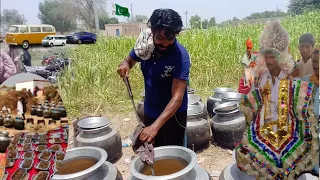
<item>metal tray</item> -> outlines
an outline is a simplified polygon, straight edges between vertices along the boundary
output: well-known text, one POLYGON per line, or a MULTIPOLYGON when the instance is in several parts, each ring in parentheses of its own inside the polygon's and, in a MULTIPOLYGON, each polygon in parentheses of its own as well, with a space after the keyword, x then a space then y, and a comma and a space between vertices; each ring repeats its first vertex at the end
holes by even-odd
POLYGON ((33 179, 31 180, 36 180, 37 177, 39 173, 46 173, 47 175, 47 176, 46 180, 49 180, 50 174, 50 173, 45 171, 41 171, 39 172, 31 178, 33 179))
POLYGON ((49 161, 52 155, 53 154, 49 151, 43 151, 39 154, 38 155, 38 159, 41 160, 45 161, 49 161), (49 152, 50 154, 48 158, 49 159, 42 159, 41 156, 43 153, 44 152, 49 152))
POLYGON ((45 145, 38 145, 35 151, 40 152, 45 151, 47 148, 47 146, 45 145), (39 146, 45 146, 45 149, 43 150, 39 150, 39 148, 38 150, 39 146))
POLYGON ((26 152, 28 151, 24 152, 23 156, 22 154, 22 159, 34 159, 35 155, 33 152, 34 151, 29 151, 32 153, 32 157, 28 158, 25 158, 25 153, 28 153, 26 152))
POLYGON ((19 168, 28 170, 32 168, 34 163, 34 160, 32 159, 26 159, 20 162, 19 168), (22 167, 22 166, 25 161, 31 161, 32 162, 29 167, 26 168, 22 167))
MULTIPOLYGON (((16 157, 12 158, 9 158, 8 155, 10 153, 7 153, 6 158, 15 160, 19 158, 19 154, 17 150, 16 152, 16 157)), ((9 152, 9 151, 8 150, 8 152, 9 152)))
POLYGON ((18 146, 13 144, 12 144, 8 146, 7 150, 13 150, 17 151, 18 150, 18 146), (13 148, 15 149, 12 149, 13 148))
POLYGON ((223 103, 214 108, 214 113, 217 112, 229 112, 234 110, 238 108, 239 108, 239 102, 225 102, 227 103, 223 103))
POLYGON ((58 142, 54 141, 54 139, 50 139, 49 142, 49 143, 54 144, 59 144, 64 143, 64 140, 62 139, 60 138, 62 137, 58 138, 62 141, 58 142))
POLYGON ((49 148, 50 153, 51 152, 57 152, 62 150, 62 146, 57 144, 53 145, 49 148), (51 148, 54 146, 59 146, 59 149, 57 151, 53 151, 51 148))
MULTIPOLYGON (((58 163, 62 164, 62 161, 56 161, 53 166, 53 170, 55 174, 58 170, 56 166, 57 162, 58 163)), ((61 168, 61 165, 60 166, 61 168)))
POLYGON ((29 173, 28 175, 27 170, 19 168, 13 173, 12 177, 11 175, 11 180, 16 180, 12 178, 14 177, 14 176, 18 170, 20 170, 24 171, 25 175, 20 179, 17 180, 28 180, 29 178, 29 173))
POLYGON ((41 160, 40 162, 35 165, 35 168, 39 170, 45 171, 49 170, 50 166, 50 161, 44 161, 43 162, 49 162, 48 166, 46 166, 48 167, 43 169, 39 167, 40 163, 42 162, 41 160))
POLYGON ((32 145, 32 143, 28 143, 31 145, 30 149, 26 150, 23 149, 25 148, 23 148, 25 144, 24 143, 23 147, 19 147, 18 150, 21 151, 33 151, 34 149, 32 145))

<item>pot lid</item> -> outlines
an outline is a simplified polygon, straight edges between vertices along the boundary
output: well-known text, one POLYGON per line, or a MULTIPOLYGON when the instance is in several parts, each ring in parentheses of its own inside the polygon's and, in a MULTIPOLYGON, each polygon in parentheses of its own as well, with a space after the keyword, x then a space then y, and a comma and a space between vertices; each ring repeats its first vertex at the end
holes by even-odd
POLYGON ((229 112, 234 110, 238 108, 239 108, 239 102, 233 102, 235 101, 231 102, 222 103, 215 107, 213 111, 216 113, 223 112, 229 112))
POLYGON ((202 109, 201 106, 197 105, 188 105, 187 114, 187 116, 198 115, 202 113, 202 109))
POLYGON ((195 89, 189 87, 187 91, 189 93, 187 94, 191 94, 195 93, 195 89))
POLYGON ((200 96, 193 94, 188 94, 188 104, 191 104, 189 105, 197 103, 199 100, 200 102, 200 96))
POLYGON ((77 124, 80 128, 87 129, 93 129, 105 126, 109 126, 110 122, 106 117, 94 116, 90 117, 87 117, 80 119, 78 123, 77 124))
POLYGON ((240 100, 242 96, 242 95, 241 93, 233 92, 229 92, 221 94, 220 93, 220 97, 223 99, 230 100, 240 100))
POLYGON ((217 88, 216 87, 213 91, 213 93, 224 93, 229 92, 233 92, 235 91, 231 88, 221 87, 217 88))

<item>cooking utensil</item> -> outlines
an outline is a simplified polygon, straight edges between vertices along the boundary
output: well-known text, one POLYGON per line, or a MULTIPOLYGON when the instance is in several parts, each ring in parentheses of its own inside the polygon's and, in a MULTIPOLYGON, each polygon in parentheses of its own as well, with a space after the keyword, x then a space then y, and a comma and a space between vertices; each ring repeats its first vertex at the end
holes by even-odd
POLYGON ((138 122, 138 124, 139 122, 140 124, 139 119, 136 106, 134 102, 134 100, 131 88, 128 77, 125 77, 124 80, 127 88, 128 94, 131 100, 133 107, 134 113, 135 111, 136 118, 138 122))

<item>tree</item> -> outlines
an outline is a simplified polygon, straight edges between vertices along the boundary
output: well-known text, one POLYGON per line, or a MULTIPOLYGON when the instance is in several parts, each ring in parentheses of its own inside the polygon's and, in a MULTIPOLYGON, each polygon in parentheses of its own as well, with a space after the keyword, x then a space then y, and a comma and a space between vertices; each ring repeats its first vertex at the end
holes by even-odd
POLYGON ((288 8, 288 12, 290 13, 297 14, 301 14, 305 12, 306 11, 319 10, 320 8, 320 1, 318 0, 290 0, 290 2, 288 8))
POLYGON ((39 12, 38 17, 43 24, 49 24, 54 26, 58 32, 64 33, 70 31, 74 30, 76 27, 76 17, 72 11, 72 6, 69 1, 65 0, 46 0, 44 1, 39 3, 39 12))
POLYGON ((105 30, 105 24, 117 24, 119 23, 117 18, 113 17, 110 18, 107 13, 103 13, 99 15, 99 23, 100 29, 105 30))
POLYGON ((139 23, 145 23, 148 19, 148 17, 144 15, 136 15, 135 17, 135 21, 139 23))
POLYGON ((243 19, 260 19, 267 18, 282 17, 287 16, 287 13, 283 12, 279 10, 275 11, 268 11, 256 13, 253 13, 249 16, 243 19))
POLYGON ((191 16, 190 20, 189 21, 191 28, 199 28, 200 30, 201 26, 201 20, 200 16, 196 15, 195 16, 191 16))
POLYGON ((209 21, 210 28, 211 27, 217 26, 216 25, 216 21, 215 17, 211 17, 209 21))
POLYGON ((19 11, 15 9, 4 9, 1 16, 1 29, 5 32, 7 31, 10 26, 16 24, 16 25, 23 24, 27 21, 25 20, 24 20, 23 16, 19 14, 19 11))
MULTIPOLYGON (((83 22, 85 26, 91 29, 95 29, 94 10, 93 4, 93 0, 64 0, 67 1, 71 1, 73 5, 73 11, 77 18, 83 22)), ((96 0, 97 6, 97 10, 99 15, 106 13, 107 13, 105 9, 106 9, 106 5, 107 1, 105 0, 96 0)), ((105 18, 104 16, 102 19, 105 18)), ((99 25, 100 27, 102 26, 100 25, 99 25)))

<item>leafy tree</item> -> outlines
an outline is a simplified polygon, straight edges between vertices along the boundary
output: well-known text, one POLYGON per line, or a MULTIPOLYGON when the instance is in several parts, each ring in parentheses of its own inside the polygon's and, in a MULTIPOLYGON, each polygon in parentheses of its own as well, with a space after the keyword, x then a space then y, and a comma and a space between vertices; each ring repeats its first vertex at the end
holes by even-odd
POLYGON ((306 11, 319 10, 320 8, 320 1, 318 0, 290 0, 290 3, 288 7, 288 12, 290 13, 297 14, 301 14, 305 12, 306 11))
POLYGON ((105 30, 105 24, 117 24, 119 23, 117 18, 113 17, 110 18, 107 13, 102 13, 104 14, 100 14, 99 17, 99 23, 100 29, 105 30))
POLYGON ((267 18, 282 17, 287 16, 287 13, 283 12, 279 10, 275 11, 268 11, 256 13, 253 13, 249 16, 243 19, 260 19, 267 18))
POLYGON ((190 20, 189 21, 191 28, 201 28, 201 20, 200 16, 196 15, 195 16, 191 16, 190 20))
POLYGON ((202 28, 204 29, 208 29, 210 27, 209 22, 210 21, 206 19, 202 21, 202 28))
POLYGON ((26 20, 24 20, 23 16, 19 14, 19 11, 15 9, 4 9, 1 16, 1 29, 5 32, 7 31, 10 26, 15 24, 17 25, 22 24, 26 22, 26 20))
POLYGON ((135 21, 139 23, 143 23, 147 21, 148 19, 148 17, 144 15, 136 15, 135 17, 135 21))
POLYGON ((209 21, 209 26, 211 27, 216 26, 216 21, 215 17, 211 17, 209 21))
POLYGON ((76 17, 72 12, 72 6, 69 1, 65 0, 43 0, 45 1, 39 3, 39 12, 38 17, 43 24, 49 24, 54 26, 58 32, 64 33, 70 31, 74 30, 76 27, 76 17))

